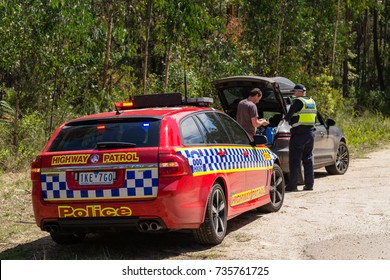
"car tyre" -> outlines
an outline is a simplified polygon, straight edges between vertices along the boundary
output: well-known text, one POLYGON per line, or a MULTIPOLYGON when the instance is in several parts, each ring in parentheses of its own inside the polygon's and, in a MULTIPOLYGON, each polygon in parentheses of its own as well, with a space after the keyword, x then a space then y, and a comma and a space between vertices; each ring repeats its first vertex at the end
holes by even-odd
POLYGON ((349 151, 347 146, 344 142, 340 142, 337 151, 335 162, 333 165, 326 166, 325 169, 327 170, 328 174, 335 175, 340 175, 344 174, 347 170, 349 165, 349 151))
POLYGON ((282 206, 284 201, 285 191, 285 182, 283 172, 280 166, 276 164, 274 164, 272 172, 270 191, 270 196, 271 202, 263 206, 258 208, 260 212, 275 212, 279 211, 282 206))
POLYGON ((53 241, 57 243, 58 244, 65 245, 74 244, 82 242, 85 238, 86 234, 84 233, 69 233, 55 232, 51 232, 50 234, 53 241))
POLYGON ((227 220, 227 208, 225 194, 222 187, 219 183, 215 183, 212 188, 208 199, 205 217, 204 222, 198 229, 193 230, 193 234, 196 241, 199 243, 207 245, 215 245, 220 244, 223 240, 226 234, 227 220))

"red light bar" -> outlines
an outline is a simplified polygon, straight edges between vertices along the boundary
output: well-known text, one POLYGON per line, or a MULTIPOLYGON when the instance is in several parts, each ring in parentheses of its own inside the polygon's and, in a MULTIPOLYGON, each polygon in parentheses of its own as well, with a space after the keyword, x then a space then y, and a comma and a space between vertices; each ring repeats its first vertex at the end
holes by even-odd
POLYGON ((114 102, 116 111, 121 110, 132 109, 134 107, 134 103, 132 101, 129 101, 125 102, 114 102))
POLYGON ((117 114, 121 114, 122 110, 136 109, 147 108, 166 107, 183 106, 191 106, 208 107, 213 103, 213 99, 208 97, 186 98, 183 99, 180 93, 162 93, 160 94, 137 95, 133 96, 132 100, 124 102, 115 102, 115 109, 117 112, 117 114))

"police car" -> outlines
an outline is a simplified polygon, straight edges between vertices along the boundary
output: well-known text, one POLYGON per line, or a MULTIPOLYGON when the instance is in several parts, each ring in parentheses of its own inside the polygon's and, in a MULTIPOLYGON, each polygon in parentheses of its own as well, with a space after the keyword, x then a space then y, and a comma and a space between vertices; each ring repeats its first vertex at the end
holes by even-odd
POLYGON ((37 225, 44 231, 48 231, 55 242, 65 244, 82 241, 88 233, 103 231, 117 231, 134 228, 142 232, 154 232, 184 229, 191 229, 196 241, 203 244, 220 244, 226 235, 227 221, 247 211, 258 208, 266 212, 278 211, 283 205, 285 184, 282 170, 279 166, 277 157, 265 144, 267 138, 259 136, 252 143, 244 129, 226 114, 210 107, 210 98, 183 99, 181 94, 173 94, 137 96, 128 102, 117 103, 115 111, 86 116, 66 122, 60 126, 32 164, 31 174, 33 207, 37 225))

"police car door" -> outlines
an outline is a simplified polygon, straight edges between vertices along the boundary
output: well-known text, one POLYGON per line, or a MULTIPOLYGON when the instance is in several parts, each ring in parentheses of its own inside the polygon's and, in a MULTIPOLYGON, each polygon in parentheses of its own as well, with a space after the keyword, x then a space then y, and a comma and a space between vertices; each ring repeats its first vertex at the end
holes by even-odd
POLYGON ((261 148, 253 147, 250 143, 247 133, 231 118, 224 114, 218 114, 224 127, 229 129, 227 130, 233 144, 227 151, 226 160, 231 163, 232 168, 239 170, 240 177, 243 182, 240 191, 231 194, 230 200, 230 204, 234 209, 231 211, 239 211, 243 209, 243 207, 249 207, 250 202, 266 194, 266 187, 268 176, 267 172, 269 168, 266 161, 262 155, 262 149, 269 150, 265 147, 261 148))
MULTIPOLYGON (((220 114, 227 117, 225 114, 214 112, 207 112, 205 113, 197 114, 197 118, 203 127, 206 139, 207 145, 203 151, 203 159, 206 164, 207 172, 218 173, 224 173, 228 181, 227 182, 228 192, 233 194, 242 192, 244 189, 246 177, 246 170, 245 168, 247 159, 244 155, 244 147, 236 145, 229 135, 227 131, 235 128, 229 123, 221 122, 220 114)), ((231 121, 236 125, 237 125, 232 119, 231 121)), ((245 140, 247 144, 250 140, 245 140)))

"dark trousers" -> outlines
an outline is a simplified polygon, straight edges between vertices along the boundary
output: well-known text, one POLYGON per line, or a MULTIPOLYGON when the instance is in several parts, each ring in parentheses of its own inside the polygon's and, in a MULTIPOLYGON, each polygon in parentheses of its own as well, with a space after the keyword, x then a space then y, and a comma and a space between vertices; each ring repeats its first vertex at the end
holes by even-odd
POLYGON ((300 134, 292 133, 291 138, 289 144, 289 161, 290 177, 289 183, 287 187, 289 189, 297 189, 298 176, 300 167, 301 160, 304 170, 305 187, 312 188, 314 184, 313 154, 312 154, 314 143, 314 134, 311 130, 310 132, 300 134))

